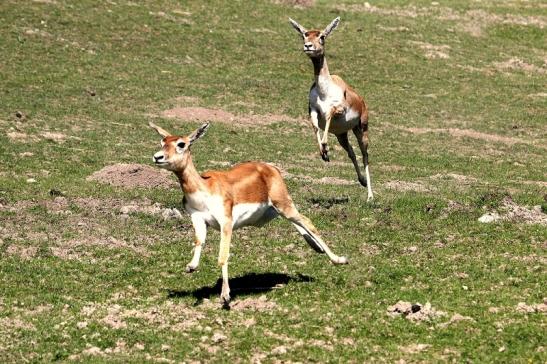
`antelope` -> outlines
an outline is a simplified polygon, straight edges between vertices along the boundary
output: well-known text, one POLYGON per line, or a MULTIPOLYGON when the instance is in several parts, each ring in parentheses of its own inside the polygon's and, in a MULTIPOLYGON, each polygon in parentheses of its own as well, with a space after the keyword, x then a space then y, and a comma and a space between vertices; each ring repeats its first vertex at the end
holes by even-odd
POLYGON ((373 197, 369 168, 368 153, 368 109, 364 99, 339 76, 330 74, 325 56, 325 40, 339 24, 341 18, 337 17, 323 31, 317 30, 308 30, 289 17, 290 23, 301 36, 304 42, 303 50, 313 62, 315 80, 311 87, 309 94, 309 113, 316 137, 321 157, 325 162, 329 162, 327 139, 329 132, 335 134, 339 143, 347 153, 352 162, 357 173, 358 179, 362 186, 367 187, 367 201, 371 201, 373 197), (366 179, 362 174, 356 157, 352 147, 349 143, 348 133, 351 129, 357 139, 362 154, 366 179), (323 136, 320 135, 319 129, 323 130, 323 136))
POLYGON ((190 216, 195 234, 193 256, 185 271, 190 273, 196 270, 199 264, 202 248, 206 239, 207 228, 211 227, 221 232, 221 237, 218 261, 222 274, 222 289, 220 297, 224 307, 229 308, 230 292, 228 277, 228 260, 232 235, 232 231, 245 226, 260 226, 280 215, 290 221, 313 249, 320 253, 325 253, 333 264, 348 264, 348 258, 334 254, 320 236, 317 230, 309 219, 298 212, 289 193, 280 171, 273 165, 261 162, 246 162, 236 165, 232 169, 225 171, 208 171, 200 175, 193 164, 190 148, 207 130, 209 123, 204 124, 188 136, 179 136, 173 135, 153 123, 149 123, 150 127, 157 131, 161 138, 161 150, 154 154, 153 162, 156 166, 172 171, 177 176, 184 195, 183 206, 190 216))

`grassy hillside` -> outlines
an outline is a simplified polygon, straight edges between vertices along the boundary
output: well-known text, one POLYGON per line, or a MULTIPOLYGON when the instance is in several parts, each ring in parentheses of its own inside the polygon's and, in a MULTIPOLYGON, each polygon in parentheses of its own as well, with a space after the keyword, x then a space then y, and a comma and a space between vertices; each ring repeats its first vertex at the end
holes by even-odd
POLYGON ((230 1, 5 1, 0 2, 0 350, 0 362, 319 362, 545 362, 545 299, 547 226, 547 82, 546 7, 543 1, 320 1, 230 1), (200 170, 224 168, 247 159, 274 162, 286 171, 289 188, 300 211, 311 218, 333 250, 350 258, 351 265, 339 267, 312 251, 288 222, 279 219, 260 229, 248 228, 235 232, 230 263, 233 308, 220 310, 217 260, 219 233, 210 230, 199 270, 190 275, 183 272, 191 256, 193 237, 190 218, 164 219, 166 208, 180 208, 181 195, 174 178, 146 168, 160 144, 157 135, 146 126, 149 119, 171 131, 187 135, 205 119, 213 120, 207 135, 193 147, 194 161, 200 170), (306 123, 307 93, 313 79, 311 63, 301 51, 301 40, 288 23, 288 15, 309 27, 323 27, 338 15, 343 21, 326 43, 330 71, 341 76, 365 97, 370 107, 371 170, 375 200, 370 205, 345 152, 330 137, 331 163, 321 162, 311 127, 306 123), (399 301, 432 305, 406 317, 388 312, 399 301), (114 174, 102 173, 103 180, 121 178, 122 187, 87 178, 109 165, 114 174), (497 212, 502 219, 492 223, 479 223, 481 215, 497 212), (130 164, 124 175, 120 163, 130 164))

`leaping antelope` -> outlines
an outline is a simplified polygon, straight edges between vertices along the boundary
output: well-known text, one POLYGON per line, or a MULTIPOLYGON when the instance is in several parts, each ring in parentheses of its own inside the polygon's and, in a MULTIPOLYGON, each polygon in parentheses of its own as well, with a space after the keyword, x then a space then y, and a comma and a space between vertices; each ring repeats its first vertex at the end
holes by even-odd
POLYGON ((371 201, 373 197, 368 162, 368 111, 367 106, 363 98, 338 76, 330 74, 325 56, 325 40, 329 35, 339 24, 341 18, 337 17, 323 31, 317 30, 308 30, 289 17, 290 23, 302 37, 304 42, 303 50, 310 58, 314 67, 315 80, 309 92, 309 113, 316 135, 321 157, 326 162, 330 161, 328 154, 327 138, 329 132, 335 134, 340 144, 347 153, 355 168, 360 184, 367 188, 367 201, 371 201), (366 180, 362 174, 357 159, 348 139, 348 133, 351 129, 357 139, 363 158, 366 180), (322 138, 318 129, 324 130, 322 138))
POLYGON ((239 164, 227 171, 209 171, 200 175, 194 166, 190 151, 191 145, 205 134, 209 124, 204 124, 188 136, 175 136, 150 122, 149 125, 159 133, 162 138, 161 144, 162 149, 153 156, 153 161, 157 166, 174 172, 178 178, 184 195, 183 202, 184 208, 190 215, 195 232, 194 254, 192 259, 186 268, 187 273, 193 272, 198 266, 203 245, 206 238, 206 231, 209 226, 221 232, 221 239, 218 260, 222 273, 222 282, 221 300, 225 307, 229 305, 230 291, 228 280, 228 262, 232 230, 247 226, 261 226, 279 215, 291 221, 299 232, 313 249, 321 253, 326 253, 333 264, 348 264, 347 258, 334 254, 325 243, 310 220, 298 212, 294 204, 279 170, 270 164, 259 162, 247 162, 239 164))

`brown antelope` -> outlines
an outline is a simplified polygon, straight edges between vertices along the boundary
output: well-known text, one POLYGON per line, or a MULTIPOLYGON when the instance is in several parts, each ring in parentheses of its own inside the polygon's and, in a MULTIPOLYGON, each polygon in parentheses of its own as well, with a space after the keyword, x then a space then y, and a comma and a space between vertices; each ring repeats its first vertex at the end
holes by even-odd
POLYGON ((272 165, 260 162, 247 162, 239 164, 227 171, 209 171, 200 175, 194 166, 190 151, 191 145, 206 133, 209 123, 204 124, 189 136, 175 136, 150 122, 149 125, 161 135, 162 139, 161 143, 162 149, 153 156, 153 161, 157 166, 174 172, 178 178, 184 195, 183 202, 184 208, 190 215, 195 232, 194 254, 192 259, 186 268, 187 273, 193 272, 198 266, 203 245, 206 238, 206 231, 209 226, 221 232, 221 239, 218 260, 222 273, 222 283, 221 300, 226 307, 229 303, 230 295, 228 280, 228 262, 232 230, 247 226, 261 226, 279 215, 291 221, 299 232, 313 249, 321 253, 326 253, 333 264, 348 264, 347 258, 334 254, 325 243, 310 220, 298 212, 294 204, 279 170, 272 165))
POLYGON ((336 17, 323 31, 317 30, 308 30, 289 17, 291 24, 303 38, 304 44, 303 51, 311 58, 314 68, 315 80, 309 92, 309 113, 316 135, 321 157, 326 162, 330 161, 328 154, 327 138, 329 132, 335 134, 340 144, 347 153, 355 168, 360 184, 368 188, 367 201, 371 201, 373 197, 368 162, 368 111, 367 106, 363 98, 338 76, 330 74, 325 56, 325 40, 329 35, 339 24, 340 18, 336 17), (366 179, 362 174, 357 159, 348 139, 348 133, 351 129, 357 139, 363 158, 366 179), (322 138, 318 129, 324 130, 322 138))

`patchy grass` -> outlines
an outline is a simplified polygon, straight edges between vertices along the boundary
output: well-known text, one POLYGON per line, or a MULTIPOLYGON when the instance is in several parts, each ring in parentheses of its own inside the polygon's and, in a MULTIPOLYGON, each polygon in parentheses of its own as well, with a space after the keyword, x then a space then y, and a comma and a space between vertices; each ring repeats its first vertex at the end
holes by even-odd
POLYGON ((547 51, 544 40, 547 9, 541 1, 392 2, 326 1, 195 2, 63 1, 5 1, 0 3, 0 93, 0 358, 1 362, 83 361, 88 362, 274 362, 278 361, 411 362, 545 362, 545 255, 547 232, 544 222, 547 190, 545 87, 547 51), (207 136, 192 149, 200 170, 224 168, 244 160, 265 160, 281 166, 299 209, 312 219, 334 251, 349 256, 351 265, 337 268, 312 251, 286 221, 277 220, 260 229, 247 228, 236 232, 230 262, 233 310, 222 311, 218 302, 220 272, 216 265, 219 233, 210 231, 199 271, 187 276, 183 270, 191 255, 192 229, 187 215, 179 219, 172 208, 180 208, 181 194, 174 178, 146 167, 159 144, 156 136, 145 125, 151 119, 173 131, 188 132, 206 118, 214 121, 207 136), (371 167, 376 200, 369 205, 345 152, 331 140, 331 164, 321 162, 306 116, 312 67, 287 21, 288 14, 307 26, 323 26, 339 14, 343 21, 327 42, 329 67, 365 95, 370 107, 371 167), (478 218, 493 210, 507 217, 490 224, 479 223, 478 218), (392 315, 398 304, 405 308, 392 315))

